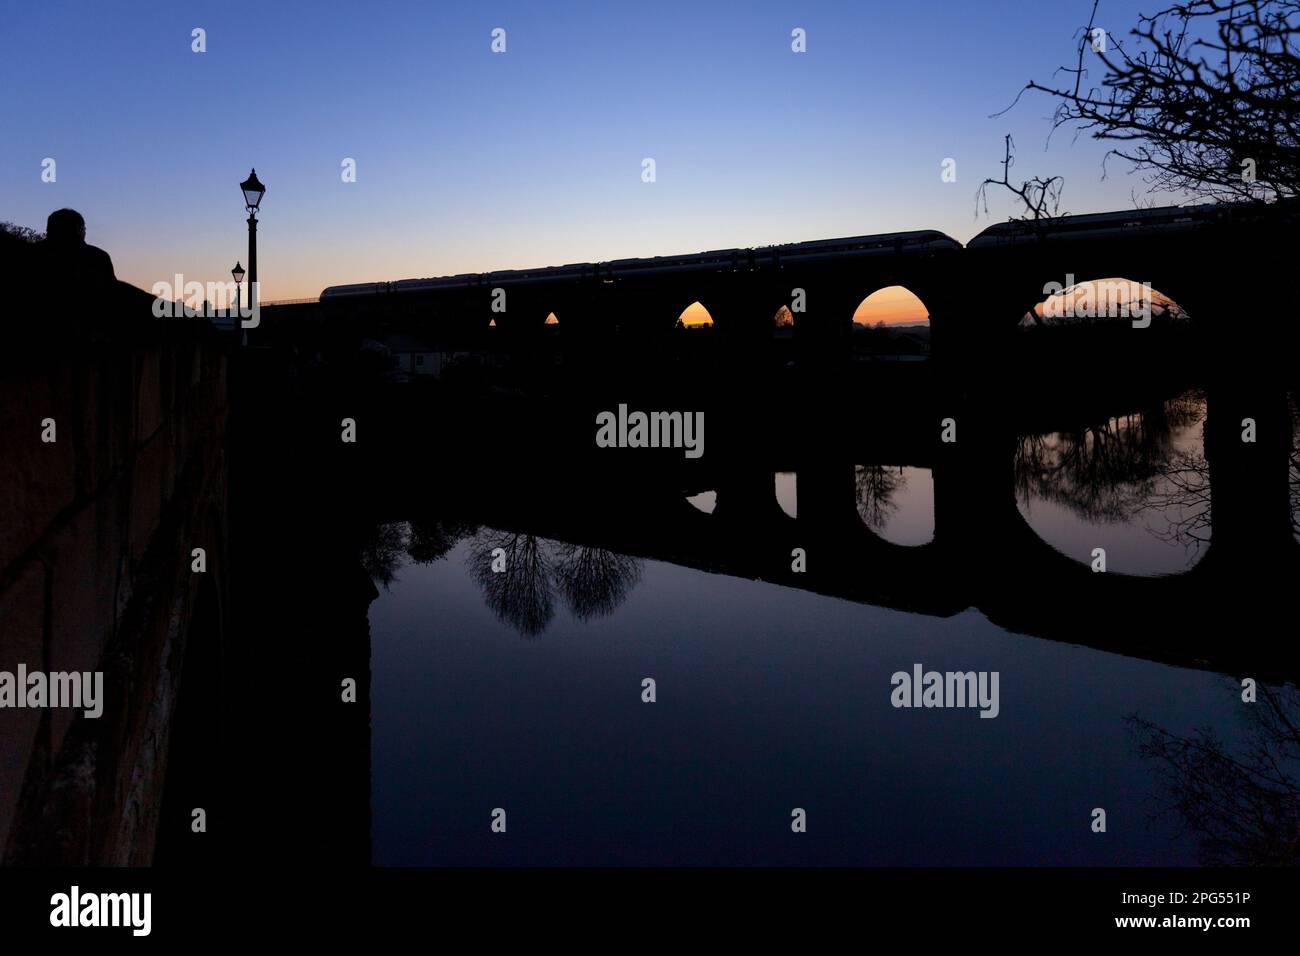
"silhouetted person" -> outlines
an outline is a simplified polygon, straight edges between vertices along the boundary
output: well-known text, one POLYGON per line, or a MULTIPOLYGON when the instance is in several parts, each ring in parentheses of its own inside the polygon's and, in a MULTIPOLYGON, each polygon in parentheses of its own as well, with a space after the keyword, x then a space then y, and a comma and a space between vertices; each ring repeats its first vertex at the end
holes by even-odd
POLYGON ((38 270, 43 293, 51 296, 72 293, 84 304, 108 306, 107 297, 115 292, 117 284, 111 257, 103 250, 87 244, 85 240, 86 230, 84 218, 75 210, 64 208, 51 213, 47 221, 46 237, 38 246, 38 270))

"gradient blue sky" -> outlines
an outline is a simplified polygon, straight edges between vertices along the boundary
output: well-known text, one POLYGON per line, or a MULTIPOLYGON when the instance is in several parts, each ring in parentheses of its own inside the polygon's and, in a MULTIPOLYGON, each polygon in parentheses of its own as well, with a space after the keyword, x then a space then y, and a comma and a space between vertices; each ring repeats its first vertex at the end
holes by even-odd
MULTIPOLYGON (((90 241, 112 253, 120 277, 145 288, 180 271, 188 280, 225 280, 235 259, 246 260, 246 229, 238 185, 253 165, 268 187, 258 234, 263 299, 316 295, 327 284, 610 259, 913 229, 937 228, 963 241, 1014 210, 1002 195, 977 220, 973 196, 982 177, 998 174, 1004 133, 1016 138, 1018 175, 1066 175, 1063 209, 1078 213, 1130 207, 1145 186, 1114 161, 1102 181, 1103 145, 1058 132, 1046 149, 1053 103, 1035 96, 995 119, 1029 77, 1045 80, 1070 58, 1091 0, 871 2, 630 3, 222 2, 160 2, 22 3, 6 7, 0 39, 0 73, 5 89, 0 157, 0 219, 41 228, 51 209, 71 205, 87 216, 90 241), (507 53, 490 53, 490 30, 507 29, 507 53), (808 53, 790 52, 794 27, 807 29, 808 53), (41 160, 56 158, 58 182, 41 183, 41 160), (207 53, 191 53, 191 29, 207 30, 207 53), (939 181, 944 157, 957 160, 957 183, 939 181), (642 158, 657 160, 657 183, 641 182, 642 158), (340 181, 343 158, 357 160, 357 183, 340 181)), ((1101 24, 1126 33, 1147 3, 1103 0, 1101 24)))

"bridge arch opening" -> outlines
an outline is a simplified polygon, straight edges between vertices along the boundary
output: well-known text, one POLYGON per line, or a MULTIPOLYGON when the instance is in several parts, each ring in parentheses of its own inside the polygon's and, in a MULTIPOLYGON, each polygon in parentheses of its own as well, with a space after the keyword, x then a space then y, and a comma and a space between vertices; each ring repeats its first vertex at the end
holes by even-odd
POLYGON ((878 289, 861 300, 855 310, 852 319, 853 352, 858 358, 883 359, 894 361, 922 361, 930 357, 930 323, 929 310, 923 301, 914 292, 902 285, 893 285, 878 289))
POLYGON ((896 325, 929 325, 929 310, 919 296, 903 285, 893 285, 880 288, 861 300, 855 310, 852 321, 856 326, 879 328, 896 325))
POLYGON ((543 324, 547 326, 555 326, 559 324, 558 318, 555 312, 551 311, 547 316, 543 324))
POLYGON ((1057 281, 1044 286, 1047 295, 1021 316, 1018 327, 1022 329, 1061 327, 1117 322, 1144 322, 1149 318, 1153 324, 1176 324, 1190 321, 1191 317, 1179 303, 1147 282, 1142 282, 1118 276, 1074 281, 1069 287, 1057 281))
POLYGON ((695 301, 686 307, 677 318, 676 327, 680 329, 699 330, 713 327, 714 321, 707 308, 699 301, 695 301))
POLYGON ((855 489, 858 515, 866 527, 881 538, 893 544, 910 547, 922 546, 933 541, 935 533, 934 482, 932 469, 899 465, 860 465, 855 465, 855 489))

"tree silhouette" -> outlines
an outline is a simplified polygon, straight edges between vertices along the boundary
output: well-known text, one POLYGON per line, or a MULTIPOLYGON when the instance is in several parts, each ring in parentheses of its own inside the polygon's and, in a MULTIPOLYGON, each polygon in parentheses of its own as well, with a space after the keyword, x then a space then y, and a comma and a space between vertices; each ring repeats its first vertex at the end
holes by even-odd
POLYGON ((1122 143, 1108 152, 1146 173, 1150 191, 1180 192, 1212 200, 1273 200, 1296 196, 1300 180, 1300 141, 1297 136, 1297 113, 1300 109, 1300 64, 1295 37, 1300 26, 1300 0, 1193 0, 1171 4, 1150 15, 1141 15, 1126 41, 1096 25, 1098 0, 1094 0, 1090 19, 1079 35, 1075 65, 1057 70, 1074 78, 1064 85, 1031 81, 1022 89, 1043 92, 1058 100, 1052 130, 1070 125, 1098 139, 1122 143), (1102 65, 1104 76, 1099 86, 1086 84, 1090 57, 1102 65))
POLYGON ((29 227, 18 225, 4 220, 0 225, 0 233, 4 234, 30 244, 40 242, 45 238, 45 234, 29 227))
POLYGON ((1013 185, 1010 179, 1010 170, 1014 163, 1014 142, 1008 133, 1004 138, 1004 158, 1002 162, 1002 175, 1000 179, 986 178, 978 188, 976 196, 976 216, 982 207, 984 214, 988 214, 987 194, 989 186, 1001 186, 1017 197, 1024 208, 1024 215, 1011 217, 1020 221, 1044 223, 1060 216, 1059 207, 1064 178, 1056 175, 1048 178, 1036 177, 1022 181, 1019 186, 1013 185))

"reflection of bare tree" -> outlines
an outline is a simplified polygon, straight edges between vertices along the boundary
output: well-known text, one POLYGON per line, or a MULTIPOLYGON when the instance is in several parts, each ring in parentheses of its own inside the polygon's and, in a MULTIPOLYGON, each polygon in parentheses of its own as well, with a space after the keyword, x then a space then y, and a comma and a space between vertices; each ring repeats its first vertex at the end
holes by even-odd
POLYGON ((368 529, 368 534, 361 547, 361 561, 367 572, 387 590, 396 578, 396 573, 405 562, 410 531, 407 522, 379 523, 368 529))
POLYGON ((409 559, 423 565, 441 559, 465 536, 474 532, 472 527, 440 521, 417 520, 410 522, 393 522, 376 524, 367 529, 367 535, 361 545, 361 560, 368 573, 387 590, 396 579, 397 572, 409 559))
POLYGON ((881 531, 899 506, 891 498, 906 485, 906 478, 901 467, 896 469, 880 465, 857 465, 855 469, 855 478, 857 510, 864 523, 874 531, 881 531))
POLYGON ((554 615, 553 590, 551 578, 553 558, 548 552, 548 542, 535 536, 486 529, 475 536, 470 559, 471 573, 482 589, 487 606, 502 620, 513 626, 525 636, 535 636, 546 629, 554 615), (493 571, 494 556, 499 568, 504 562, 504 570, 493 571), (503 553, 493 556, 496 549, 503 553))
POLYGON ((583 621, 607 615, 617 608, 640 579, 641 563, 639 559, 603 549, 561 543, 556 545, 557 557, 554 568, 559 589, 576 618, 583 621))
POLYGON ((1208 528, 1208 474, 1202 450, 1188 451, 1178 446, 1177 436, 1204 418, 1204 398, 1193 392, 1137 414, 1117 416, 1072 431, 1022 437, 1015 462, 1016 494, 1021 501, 1037 498, 1060 505, 1089 521, 1101 523, 1125 522, 1144 510, 1161 512, 1171 530, 1154 532, 1193 544, 1203 539, 1208 528))
POLYGON ((474 536, 470 559, 472 574, 484 592, 486 602, 499 618, 529 637, 543 632, 554 616, 554 596, 557 589, 576 618, 582 621, 609 614, 618 607, 641 577, 641 560, 602 549, 565 543, 515 533, 485 529, 474 536), (503 571, 493 571, 493 551, 498 548, 503 552, 496 566, 505 566, 503 571))
POLYGON ((1293 392, 1289 397, 1290 413, 1292 425, 1293 438, 1290 457, 1289 478, 1291 517, 1294 538, 1300 542, 1300 408, 1297 404, 1297 395, 1293 392))
POLYGON ((553 541, 530 535, 487 529, 441 520, 420 520, 371 525, 361 550, 362 563, 373 579, 387 590, 396 579, 397 571, 409 560, 423 565, 442 559, 464 538, 471 537, 468 559, 472 576, 484 593, 485 602, 499 618, 530 638, 543 632, 554 617, 557 589, 576 618, 583 621, 613 613, 640 580, 642 564, 639 559, 607 550, 553 541), (493 552, 500 547, 502 553, 496 561, 493 552), (494 564, 504 570, 493 571, 494 564))
POLYGON ((1158 513, 1164 522, 1164 528, 1149 527, 1152 533, 1163 540, 1180 543, 1190 550, 1209 543, 1211 531, 1211 502, 1209 465, 1202 449, 1176 451, 1161 468, 1151 491, 1143 500, 1141 507, 1144 511, 1158 513))
POLYGON ((407 550, 410 558, 418 564, 428 564, 445 557, 460 540, 476 531, 475 527, 452 522, 440 521, 415 520, 409 523, 410 535, 407 550))
MULTIPOLYGON (((1244 745, 1234 753, 1207 727, 1183 738, 1134 715, 1126 719, 1131 733, 1136 737, 1141 755, 1156 762, 1172 803, 1163 809, 1181 816, 1188 830, 1199 836, 1201 861, 1210 865, 1295 865, 1300 862, 1300 695, 1292 685, 1272 689, 1260 684, 1256 703, 1244 703, 1249 725, 1244 745)), ((1237 695, 1241 689, 1234 684, 1232 692, 1237 695)))
POLYGON ((1157 466, 1151 459, 1151 430, 1142 427, 1140 415, 1135 426, 1131 418, 1112 419, 1074 431, 1032 436, 1022 439, 1016 462, 1016 489, 1021 500, 1036 497, 1064 506, 1092 522, 1119 522, 1129 519, 1149 490, 1157 466))

